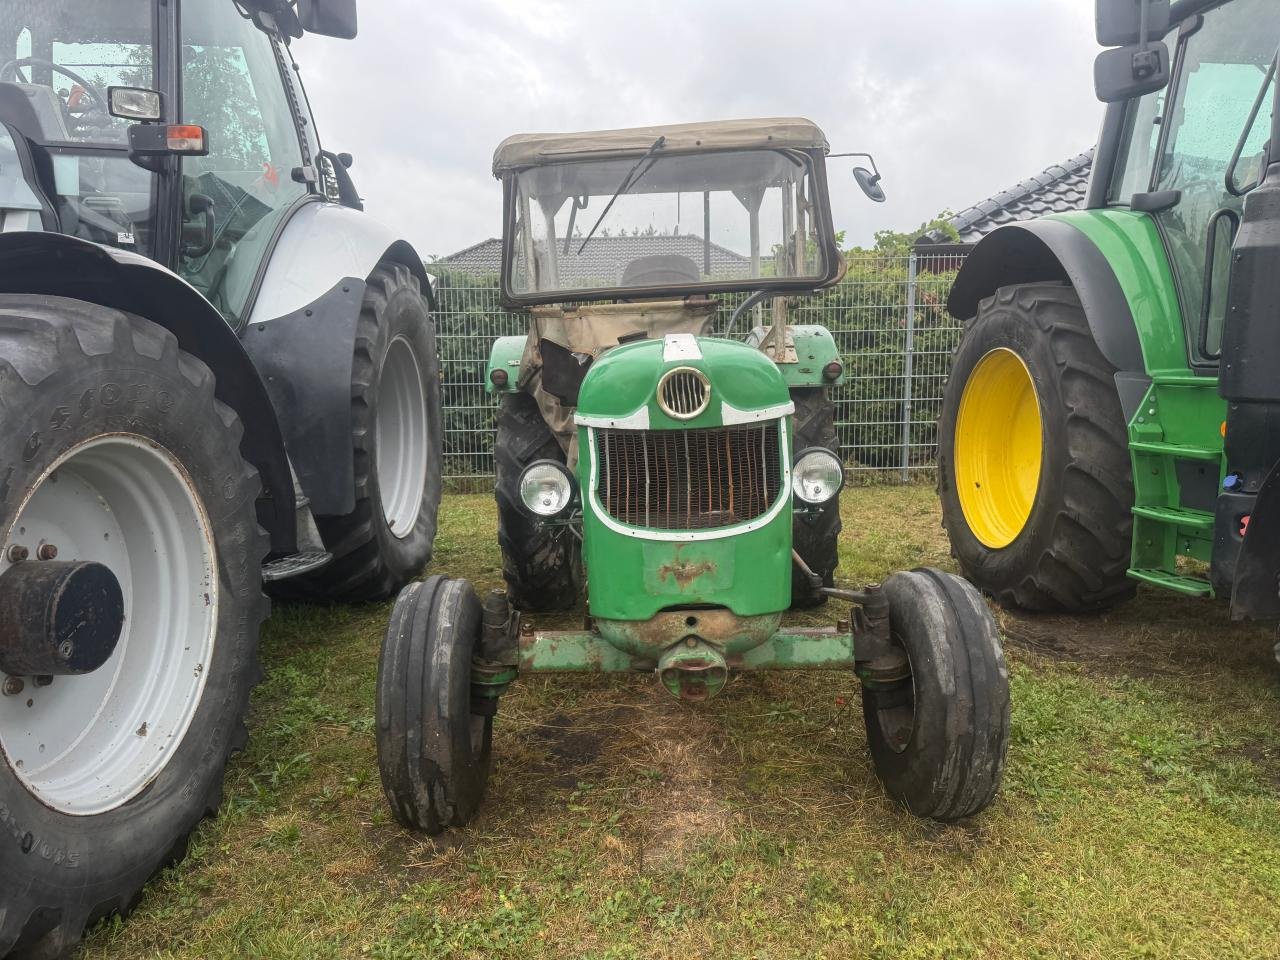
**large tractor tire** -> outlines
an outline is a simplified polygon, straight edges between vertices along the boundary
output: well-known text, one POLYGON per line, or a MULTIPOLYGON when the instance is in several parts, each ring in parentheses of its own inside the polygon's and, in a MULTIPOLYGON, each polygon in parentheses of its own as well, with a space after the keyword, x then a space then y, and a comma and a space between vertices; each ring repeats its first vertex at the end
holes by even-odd
MULTIPOLYGON (((813 573, 821 577, 824 586, 834 586, 834 573, 838 565, 838 540, 842 525, 838 495, 824 504, 796 512, 793 524, 793 547, 813 573)), ((841 456, 835 422, 835 410, 826 388, 794 388, 790 394, 795 407, 793 422, 793 456, 808 448, 821 447, 841 456)), ((792 609, 813 608, 825 602, 826 596, 815 592, 807 577, 797 565, 793 565, 792 609)))
POLYGON ((313 574, 279 583, 272 591, 282 596, 355 602, 380 600, 394 596, 425 567, 431 558, 442 491, 442 427, 439 362, 435 330, 417 281, 408 268, 398 264, 382 264, 370 276, 357 329, 352 372, 352 407, 355 508, 349 515, 316 517, 319 531, 334 559, 313 574))
POLYGON ((1125 423, 1112 368, 1098 349, 1075 291, 1066 284, 1044 283, 1005 287, 981 303, 956 352, 939 422, 939 486, 944 524, 963 574, 1004 606, 1042 612, 1081 612, 1105 609, 1133 596, 1135 586, 1126 576, 1130 556, 1133 489, 1125 423))
MULTIPOLYGON (((27 675, 15 662, 14 634, 30 645, 40 635, 14 627, 0 650, 0 688, 0 957, 63 957, 98 920, 131 910, 149 877, 181 857, 195 827, 219 808, 227 758, 245 744, 248 698, 260 675, 257 653, 260 626, 269 612, 260 572, 269 544, 255 517, 261 482, 239 452, 243 427, 233 412, 215 399, 215 379, 206 365, 180 350, 173 335, 145 319, 75 300, 40 296, 0 295, 0 581, 0 591, 72 561, 107 568, 118 583, 119 641, 101 647, 106 662, 91 672, 27 675)), ((84 619, 63 646, 77 644, 94 623, 84 619)))
POLYGON ((563 451, 541 414, 534 398, 524 393, 503 395, 499 411, 495 444, 496 497, 498 509, 498 533, 503 562, 503 573, 512 605, 519 610, 530 612, 566 611, 575 608, 582 591, 583 579, 580 541, 568 528, 537 524, 523 508, 518 487, 520 474, 527 465, 538 460, 548 459, 566 462, 563 451))

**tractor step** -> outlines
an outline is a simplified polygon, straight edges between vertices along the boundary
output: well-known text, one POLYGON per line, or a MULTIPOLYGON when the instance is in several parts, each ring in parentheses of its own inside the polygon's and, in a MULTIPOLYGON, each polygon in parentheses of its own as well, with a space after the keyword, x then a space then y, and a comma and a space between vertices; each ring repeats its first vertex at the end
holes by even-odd
POLYGON ((1213 590, 1208 581, 1199 578, 1183 576, 1156 569, 1129 569, 1127 572, 1129 577, 1158 587, 1188 596, 1199 597, 1212 596, 1213 590))
POLYGON ((1183 374, 1169 374, 1156 374, 1152 379, 1153 385, 1160 386, 1191 387, 1204 388, 1216 391, 1218 383, 1217 377, 1204 377, 1189 373, 1183 374))
POLYGON ((1139 441, 1131 440, 1129 444, 1131 451, 1141 454, 1159 455, 1182 459, 1191 459, 1217 462, 1222 459, 1222 450, 1183 444, 1179 444, 1156 441, 1139 441))
POLYGON ((1208 512, 1181 507, 1164 507, 1136 506, 1131 510, 1135 516, 1184 528, 1212 532, 1214 525, 1214 515, 1208 512))
POLYGON ((263 565, 262 574, 264 582, 275 582, 292 578, 325 566, 333 558, 331 553, 317 551, 298 553, 277 559, 263 565))

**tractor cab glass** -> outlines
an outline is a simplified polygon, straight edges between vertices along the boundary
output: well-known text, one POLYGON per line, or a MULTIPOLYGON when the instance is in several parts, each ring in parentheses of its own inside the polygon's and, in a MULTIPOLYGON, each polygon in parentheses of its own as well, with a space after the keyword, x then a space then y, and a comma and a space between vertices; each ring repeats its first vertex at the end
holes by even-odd
MULTIPOLYGON (((0 118, 39 155, 32 168, 53 208, 58 232, 142 254, 176 270, 218 308, 233 326, 239 326, 278 224, 294 205, 320 194, 316 169, 319 145, 293 74, 287 48, 233 0, 204 0, 182 6, 151 0, 8 0, 0 27, 0 118), (138 125, 141 118, 164 124, 197 125, 205 130, 205 151, 166 151, 155 130, 138 125), (125 87, 160 107, 160 117, 136 117, 111 105, 125 87)), ((338 32, 351 26, 352 3, 306 4, 308 21, 338 32)))
POLYGON ((110 115, 108 87, 155 87, 154 25, 151 4, 125 0, 98 0, 91 4, 67 0, 8 0, 0 30, 0 115, 23 127, 19 132, 44 147, 50 155, 52 182, 44 186, 57 215, 61 231, 84 239, 151 255, 155 222, 151 175, 131 162, 127 154, 129 120, 110 115))
POLYGON ((625 150, 609 150, 608 133, 596 141, 576 140, 576 157, 558 160, 553 143, 532 161, 506 173, 506 219, 503 287, 509 301, 524 304, 606 299, 641 299, 735 290, 811 290, 834 281, 841 267, 829 217, 824 166, 825 144, 819 149, 691 149, 680 140, 661 136, 625 150))
POLYGON ((1234 0, 1180 25, 1168 40, 1178 42, 1171 86, 1131 102, 1127 108, 1126 133, 1108 199, 1115 204, 1131 204, 1135 195, 1159 194, 1162 200, 1154 214, 1170 255, 1189 340, 1200 364, 1214 361, 1221 342, 1229 248, 1243 211, 1244 195, 1260 182, 1267 159, 1276 89, 1274 66, 1280 41, 1280 9, 1270 0, 1234 0))

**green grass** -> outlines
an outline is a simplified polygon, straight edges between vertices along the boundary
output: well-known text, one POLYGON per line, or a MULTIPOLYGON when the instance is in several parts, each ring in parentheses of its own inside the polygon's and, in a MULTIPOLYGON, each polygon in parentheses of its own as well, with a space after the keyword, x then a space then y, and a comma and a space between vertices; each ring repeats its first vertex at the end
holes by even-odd
MULTIPOLYGON (((391 821, 378 782, 372 727, 377 646, 390 608, 279 608, 264 637, 267 679, 254 699, 251 747, 232 764, 221 817, 199 831, 187 860, 151 884, 135 916, 100 928, 86 944, 88 957, 809 958, 1270 957, 1280 954, 1280 681, 1271 656, 1272 628, 1231 625, 1223 606, 1147 593, 1105 618, 1000 618, 1013 673, 1013 737, 1003 795, 972 822, 946 827, 914 819, 885 799, 869 765, 855 680, 835 674, 743 676, 718 699, 695 709, 671 700, 646 678, 525 678, 502 703, 495 743, 496 765, 483 813, 471 827, 433 840, 405 833, 391 821)), ((854 489, 846 494, 841 574, 850 581, 874 581, 901 567, 949 563, 933 495, 924 488, 854 489)), ((491 500, 476 495, 447 498, 433 569, 497 586, 499 571, 491 500)))

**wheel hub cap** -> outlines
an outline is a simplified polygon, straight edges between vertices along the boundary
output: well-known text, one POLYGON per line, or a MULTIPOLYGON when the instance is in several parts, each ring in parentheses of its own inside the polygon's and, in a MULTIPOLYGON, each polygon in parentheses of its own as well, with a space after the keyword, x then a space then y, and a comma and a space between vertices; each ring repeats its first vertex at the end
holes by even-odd
POLYGON ((991 550, 1007 547, 1019 536, 1029 519, 1039 486, 1042 461, 1042 423, 1035 386, 1025 362, 1014 351, 1000 347, 987 353, 975 366, 964 388, 956 424, 954 458, 957 493, 966 522, 977 539, 991 550))
POLYGON ((401 539, 408 537, 416 525, 424 495, 427 471, 428 430, 425 386, 421 369, 413 349, 405 338, 397 337, 391 342, 384 360, 378 391, 376 417, 376 458, 379 486, 385 518, 394 536, 401 539))
POLYGON ((115 809, 138 795, 165 769, 187 732, 201 698, 215 642, 219 595, 215 550, 209 523, 191 480, 171 453, 140 437, 113 434, 84 443, 65 454, 34 488, 4 537, 0 576, 7 576, 11 555, 50 556, 55 545, 59 561, 101 564, 119 581, 124 626, 110 656, 100 668, 83 676, 3 676, 5 696, 0 696, 0 753, 23 785, 44 804, 67 815, 92 816, 115 809))

